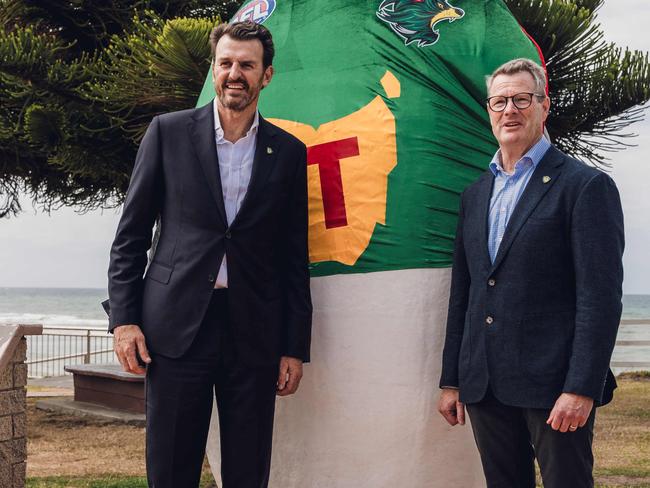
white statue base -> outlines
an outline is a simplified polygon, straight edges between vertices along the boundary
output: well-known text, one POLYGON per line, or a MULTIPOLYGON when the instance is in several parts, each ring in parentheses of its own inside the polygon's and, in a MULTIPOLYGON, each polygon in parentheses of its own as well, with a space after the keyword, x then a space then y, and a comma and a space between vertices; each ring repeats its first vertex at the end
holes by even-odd
MULTIPOLYGON (((450 269, 416 269, 312 278, 311 285, 314 307, 312 347, 312 362, 306 365, 299 391, 295 395, 277 400, 270 488, 455 488, 476 488, 486 486, 470 425, 450 427, 437 411, 438 385, 445 331, 450 279, 450 269)), ((217 411, 215 404, 208 443, 208 457, 219 486, 220 458, 217 411)))

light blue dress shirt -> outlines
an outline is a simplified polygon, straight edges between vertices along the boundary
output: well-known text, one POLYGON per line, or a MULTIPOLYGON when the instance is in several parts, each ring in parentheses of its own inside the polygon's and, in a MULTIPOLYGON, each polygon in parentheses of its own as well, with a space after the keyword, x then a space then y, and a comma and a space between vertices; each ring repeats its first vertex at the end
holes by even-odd
POLYGON ((501 150, 497 151, 490 164, 489 168, 495 176, 489 210, 488 223, 489 234, 488 239, 488 247, 491 261, 494 262, 509 220, 535 169, 550 147, 550 142, 543 136, 536 144, 516 162, 514 172, 510 174, 506 173, 501 164, 501 150))

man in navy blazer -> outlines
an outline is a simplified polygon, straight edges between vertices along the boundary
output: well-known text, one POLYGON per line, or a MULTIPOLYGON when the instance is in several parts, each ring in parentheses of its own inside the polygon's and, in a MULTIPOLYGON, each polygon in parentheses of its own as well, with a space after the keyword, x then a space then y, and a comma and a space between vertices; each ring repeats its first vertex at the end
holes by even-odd
POLYGON ((110 328, 115 333, 115 351, 126 372, 144 373, 137 356, 146 364, 147 471, 150 488, 191 488, 199 485, 214 395, 219 411, 223 488, 264 488, 268 485, 275 396, 295 393, 302 375, 302 363, 309 360, 311 320, 307 240, 307 218, 306 147, 299 140, 263 119, 257 111, 258 94, 272 80, 274 47, 270 32, 263 26, 250 22, 218 25, 211 34, 216 99, 205 107, 155 116, 141 143, 111 254, 109 273, 110 328), (151 262, 145 272, 154 221, 159 218, 161 232, 151 262))
POLYGON ((494 135, 500 147, 488 170, 462 194, 454 254, 450 302, 440 385, 439 411, 451 425, 464 424, 466 405, 489 488, 535 488, 534 458, 538 459, 545 488, 593 487, 592 437, 596 407, 610 402, 616 384, 609 367, 620 318, 622 289, 623 218, 619 195, 610 177, 558 151, 544 138, 543 129, 550 107, 543 70, 530 60, 520 59, 502 65, 487 79, 488 91, 487 107, 494 135))

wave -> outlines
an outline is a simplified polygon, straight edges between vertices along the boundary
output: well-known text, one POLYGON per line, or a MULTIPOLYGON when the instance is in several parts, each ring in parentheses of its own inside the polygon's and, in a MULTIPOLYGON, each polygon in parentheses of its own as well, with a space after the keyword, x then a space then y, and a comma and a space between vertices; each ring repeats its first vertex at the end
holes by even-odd
POLYGON ((108 327, 108 319, 90 319, 67 315, 38 314, 36 313, 0 313, 0 324, 41 324, 46 327, 84 326, 87 327, 108 327))

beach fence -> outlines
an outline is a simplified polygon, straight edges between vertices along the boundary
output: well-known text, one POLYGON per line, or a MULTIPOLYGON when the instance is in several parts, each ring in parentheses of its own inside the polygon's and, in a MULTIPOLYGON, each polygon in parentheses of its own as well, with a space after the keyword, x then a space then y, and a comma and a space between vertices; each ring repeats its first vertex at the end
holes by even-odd
POLYGON ((614 373, 617 374, 627 371, 650 371, 650 319, 643 319, 633 319, 621 320, 613 357, 610 365, 614 373))
POLYGON ((38 336, 27 336, 27 354, 28 376, 34 378, 70 375, 64 371, 64 366, 79 364, 110 363, 117 363, 116 357, 113 352, 113 336, 107 332, 105 327, 91 327, 70 326, 66 327, 44 327, 42 335, 38 336))

